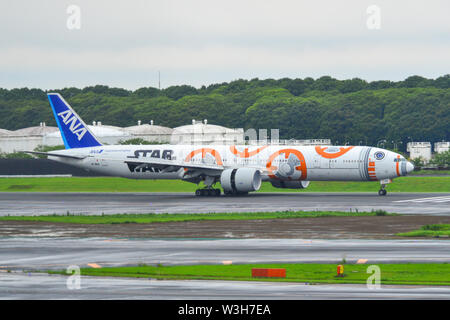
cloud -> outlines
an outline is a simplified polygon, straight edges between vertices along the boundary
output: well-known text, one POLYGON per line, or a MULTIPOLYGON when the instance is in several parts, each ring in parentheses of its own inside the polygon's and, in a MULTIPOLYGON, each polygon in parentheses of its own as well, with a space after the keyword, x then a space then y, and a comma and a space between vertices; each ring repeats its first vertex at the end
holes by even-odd
POLYGON ((385 67, 394 68, 399 65, 407 65, 414 69, 415 64, 440 65, 446 71, 450 66, 450 60, 446 59, 450 50, 450 43, 445 43, 431 47, 426 44, 400 45, 386 45, 374 43, 373 44, 342 46, 333 48, 332 55, 327 48, 308 47, 300 49, 246 47, 238 46, 209 46, 198 49, 193 48, 163 47, 148 47, 119 50, 91 50, 83 52, 72 52, 68 50, 35 48, 33 47, 11 48, 0 51, 0 68, 5 71, 69 71, 75 69, 79 71, 107 71, 112 68, 126 70, 139 71, 154 70, 160 68, 168 70, 177 70, 184 69, 192 71, 199 69, 219 70, 232 68, 259 69, 280 69, 284 70, 295 69, 311 70, 316 69, 326 70, 336 68, 337 65, 351 65, 358 68, 370 68, 385 67))
POLYGON ((87 81, 109 84, 104 74, 120 74, 124 83, 132 87, 142 85, 141 81, 133 83, 133 79, 143 79, 142 74, 162 70, 168 77, 165 83, 184 83, 180 77, 186 76, 186 82, 194 85, 209 82, 228 81, 240 77, 282 77, 300 74, 304 77, 325 74, 349 77, 357 76, 370 80, 382 78, 396 80, 413 73, 433 77, 448 73, 450 50, 450 26, 447 15, 450 8, 449 1, 379 1, 353 0, 342 2, 329 0, 309 1, 287 0, 248 1, 179 0, 152 1, 136 0, 121 2, 76 0, 81 9, 81 30, 66 29, 67 8, 73 1, 48 0, 31 2, 19 1, 0 4, 0 20, 3 40, 0 46, 0 68, 4 74, 14 74, 13 80, 1 76, 2 85, 7 87, 18 84, 38 86, 56 85, 65 86, 67 82, 60 74, 67 75, 66 79, 84 72, 87 81), (377 4, 381 10, 381 30, 368 30, 366 26, 367 6, 377 4), (46 73, 36 78, 29 75, 46 73))

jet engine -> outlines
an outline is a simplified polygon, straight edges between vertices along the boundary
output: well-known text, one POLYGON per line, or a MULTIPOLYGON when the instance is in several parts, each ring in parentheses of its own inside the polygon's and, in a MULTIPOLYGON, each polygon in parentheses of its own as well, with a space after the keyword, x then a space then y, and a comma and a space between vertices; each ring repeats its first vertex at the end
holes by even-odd
POLYGON ((252 191, 256 191, 260 189, 262 180, 260 171, 256 169, 252 168, 239 168, 237 169, 227 169, 223 171, 220 177, 220 181, 221 185, 224 190, 225 194, 235 194, 251 192, 252 191))
POLYGON ((272 181, 271 182, 272 186, 278 188, 297 189, 303 189, 308 187, 309 185, 309 181, 288 181, 278 180, 274 180, 272 181))

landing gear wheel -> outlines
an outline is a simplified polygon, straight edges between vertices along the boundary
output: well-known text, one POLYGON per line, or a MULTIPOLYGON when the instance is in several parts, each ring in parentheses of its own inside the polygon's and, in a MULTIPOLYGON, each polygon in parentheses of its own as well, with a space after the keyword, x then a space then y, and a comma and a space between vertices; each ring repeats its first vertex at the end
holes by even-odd
POLYGON ((198 189, 195 191, 195 195, 198 196, 220 196, 221 192, 221 190, 219 189, 198 189))
POLYGON ((387 192, 385 189, 387 184, 391 183, 393 181, 390 179, 384 179, 380 181, 380 188, 379 193, 378 191, 379 196, 386 196, 387 192))
POLYGON ((224 189, 224 194, 228 196, 244 196, 248 195, 248 192, 244 192, 230 191, 225 191, 224 189))

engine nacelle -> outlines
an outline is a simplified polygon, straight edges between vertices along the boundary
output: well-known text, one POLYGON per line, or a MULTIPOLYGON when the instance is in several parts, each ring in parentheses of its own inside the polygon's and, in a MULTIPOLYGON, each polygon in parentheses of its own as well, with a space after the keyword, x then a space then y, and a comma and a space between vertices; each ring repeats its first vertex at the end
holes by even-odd
POLYGON ((278 188, 297 189, 303 189, 308 187, 309 185, 309 181, 286 181, 278 180, 274 180, 272 181, 271 182, 272 186, 278 188))
POLYGON ((220 182, 223 189, 225 193, 245 193, 259 190, 261 186, 262 180, 260 171, 256 169, 250 168, 240 168, 236 169, 227 169, 223 171, 220 178, 220 182))

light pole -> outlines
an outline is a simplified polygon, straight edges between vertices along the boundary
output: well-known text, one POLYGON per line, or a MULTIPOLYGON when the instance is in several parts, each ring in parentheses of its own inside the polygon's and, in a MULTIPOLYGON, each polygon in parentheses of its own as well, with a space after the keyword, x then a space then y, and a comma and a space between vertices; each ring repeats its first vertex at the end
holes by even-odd
POLYGON ((377 148, 378 146, 380 149, 380 144, 384 145, 383 146, 383 148, 384 148, 386 141, 384 138, 383 140, 379 140, 377 144, 377 148))
POLYGON ((394 147, 394 151, 398 152, 398 145, 403 143, 401 142, 403 141, 392 141, 394 147))
POLYGON ((410 141, 407 142, 407 151, 408 149, 408 144, 409 144, 411 148, 412 144, 412 137, 411 138, 410 136, 406 138, 410 141))

